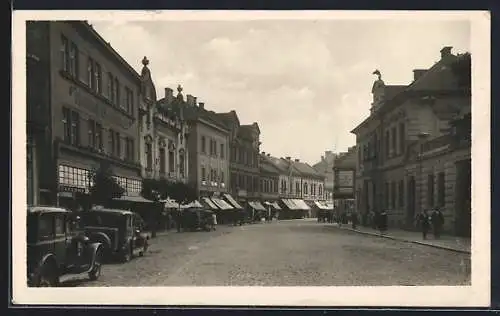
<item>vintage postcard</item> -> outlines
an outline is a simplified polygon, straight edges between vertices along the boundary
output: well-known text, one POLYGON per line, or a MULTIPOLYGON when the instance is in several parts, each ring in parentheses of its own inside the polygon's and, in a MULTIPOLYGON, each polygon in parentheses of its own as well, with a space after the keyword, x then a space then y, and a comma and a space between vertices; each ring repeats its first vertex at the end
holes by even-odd
POLYGON ((12 296, 14 304, 80 305, 84 304, 282 306, 489 306, 490 294, 490 18, 489 12, 441 11, 428 12, 354 11, 167 11, 163 12, 45 11, 15 11, 13 17, 13 118, 12 296))

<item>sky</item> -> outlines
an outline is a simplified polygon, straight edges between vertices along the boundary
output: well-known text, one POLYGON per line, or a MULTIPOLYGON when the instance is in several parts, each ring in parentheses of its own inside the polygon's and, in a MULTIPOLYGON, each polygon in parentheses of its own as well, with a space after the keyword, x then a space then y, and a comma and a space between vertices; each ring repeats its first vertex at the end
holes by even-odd
POLYGON ((182 84, 184 95, 189 94, 197 97, 199 102, 205 102, 205 108, 217 112, 236 111, 242 125, 258 122, 261 132, 261 150, 277 157, 289 156, 311 164, 318 162, 327 150, 340 152, 355 144, 355 136, 349 132, 367 117, 372 99, 371 88, 376 76, 372 74, 375 69, 379 69, 386 84, 409 84, 413 77, 413 69, 429 68, 439 60, 441 47, 453 45, 453 53, 463 53, 470 50, 470 21, 444 20, 343 20, 174 21, 89 21, 100 35, 140 74, 142 57, 147 56, 158 98, 164 97, 164 87, 176 88, 178 84, 182 84))

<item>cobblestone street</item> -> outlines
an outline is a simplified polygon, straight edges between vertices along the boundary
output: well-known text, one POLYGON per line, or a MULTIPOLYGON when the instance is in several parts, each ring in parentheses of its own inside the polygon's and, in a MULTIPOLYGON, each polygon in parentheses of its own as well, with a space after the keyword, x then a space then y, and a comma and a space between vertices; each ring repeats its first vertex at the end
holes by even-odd
POLYGON ((202 232, 170 233, 154 239, 149 252, 144 257, 134 258, 130 263, 105 265, 98 281, 69 281, 66 286, 212 286, 216 285, 235 286, 261 285, 268 286, 338 286, 361 285, 371 286, 394 285, 470 285, 470 256, 465 254, 356 233, 307 220, 295 220, 275 223, 247 225, 240 227, 219 226, 216 232, 202 232))

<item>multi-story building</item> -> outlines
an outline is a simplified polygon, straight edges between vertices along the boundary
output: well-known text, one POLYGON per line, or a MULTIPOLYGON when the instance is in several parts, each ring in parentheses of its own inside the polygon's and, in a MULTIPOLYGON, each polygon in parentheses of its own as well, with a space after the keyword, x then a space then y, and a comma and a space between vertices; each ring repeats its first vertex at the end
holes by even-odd
POLYGON ((321 160, 317 163, 312 166, 318 173, 323 175, 325 179, 325 183, 323 195, 323 199, 327 201, 332 201, 334 186, 334 175, 333 171, 335 158, 338 156, 331 151, 325 151, 325 155, 321 157, 321 160))
POLYGON ((260 183, 260 188, 261 198, 265 201, 275 201, 280 198, 279 191, 279 184, 281 171, 265 157, 270 157, 270 154, 265 154, 267 153, 263 152, 259 155, 260 183))
POLYGON ((155 87, 152 81, 150 70, 148 67, 149 62, 146 57, 143 60, 143 68, 141 72, 142 86, 142 96, 140 104, 140 153, 143 178, 152 179, 166 179, 170 181, 176 181, 187 182, 188 178, 188 159, 187 140, 189 127, 183 116, 183 111, 186 105, 183 99, 182 93, 182 88, 178 86, 178 97, 173 97, 173 90, 169 88, 165 88, 165 97, 156 101, 157 96, 155 87))
POLYGON ((332 170, 334 174, 334 179, 333 198, 335 206, 341 206, 341 209, 345 209, 354 208, 355 190, 355 176, 357 160, 356 154, 357 152, 355 146, 349 148, 347 152, 342 152, 336 155, 332 170))
MULTIPOLYGON (((229 130, 213 111, 209 111, 205 109, 204 103, 197 104, 196 97, 187 94, 184 111, 184 115, 189 127, 189 136, 187 140, 187 146, 189 153, 188 167, 189 171, 189 181, 195 185, 200 195, 207 197, 229 193, 229 130)), ((182 99, 180 92, 177 98, 182 99)))
POLYGON ((28 105, 31 115, 37 112, 37 121, 45 124, 46 129, 38 139, 37 148, 37 155, 42 164, 38 166, 39 189, 42 194, 39 202, 45 204, 62 204, 73 208, 76 203, 84 203, 90 184, 89 173, 103 161, 109 162, 118 182, 125 190, 125 194, 138 194, 141 190, 140 164, 137 147, 139 142, 138 115, 138 97, 140 93, 141 79, 139 75, 88 23, 81 21, 69 21, 47 22, 41 21, 28 23, 28 37, 30 53, 37 57, 39 72, 33 81, 28 81, 28 90, 37 96, 28 105), (36 82, 43 83, 39 86, 30 86, 36 82))
MULTIPOLYGON (((470 54, 456 55, 451 53, 451 47, 444 47, 441 51, 441 59, 430 68, 425 70, 420 69, 414 70, 414 81, 407 86, 386 86, 378 72, 379 77, 372 88, 373 100, 370 116, 352 131, 356 136, 356 144, 358 159, 356 174, 356 195, 358 207, 362 212, 389 210, 389 225, 415 228, 415 215, 426 208, 439 206, 435 197, 437 178, 447 183, 446 187, 448 199, 442 208, 445 218, 445 229, 460 234, 457 227, 467 225, 454 223, 467 221, 467 215, 458 215, 455 211, 459 206, 458 197, 452 197, 456 182, 455 174, 470 154, 470 147, 462 150, 457 154, 451 143, 441 144, 449 149, 440 154, 448 153, 452 156, 445 156, 451 159, 446 166, 447 174, 434 177, 440 166, 434 163, 426 170, 424 161, 426 160, 425 147, 427 142, 439 143, 451 138, 452 122, 460 119, 470 111, 470 54), (410 148, 418 148, 416 157, 412 162, 410 148), (464 73, 462 64, 469 64, 464 73), (432 183, 425 189, 426 183, 432 183), (450 150, 456 154, 451 155, 450 150)), ((460 187, 468 187, 465 183, 460 187)), ((438 155, 434 150, 433 155, 438 155)))
POLYGON ((259 178, 260 174, 259 166, 260 130, 258 124, 255 122, 249 125, 241 125, 238 116, 234 110, 226 113, 216 113, 220 120, 224 122, 229 130, 229 142, 230 164, 229 170, 230 174, 230 191, 233 196, 237 198, 240 203, 245 203, 249 200, 255 200, 260 198, 259 184, 260 182, 259 178))

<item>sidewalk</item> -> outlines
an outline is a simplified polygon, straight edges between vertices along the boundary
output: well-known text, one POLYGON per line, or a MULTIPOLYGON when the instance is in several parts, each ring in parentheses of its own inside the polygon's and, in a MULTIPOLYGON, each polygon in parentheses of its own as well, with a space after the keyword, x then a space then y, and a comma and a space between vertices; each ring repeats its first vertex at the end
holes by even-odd
POLYGON ((469 238, 450 236, 443 235, 440 239, 435 239, 431 232, 428 236, 428 239, 424 240, 423 241, 421 232, 408 231, 396 229, 389 229, 386 233, 382 234, 372 228, 359 226, 356 230, 352 229, 350 225, 343 225, 340 227, 336 224, 328 224, 328 226, 335 227, 339 229, 343 229, 357 232, 362 234, 369 235, 391 239, 438 248, 457 252, 471 254, 471 241, 469 238))

